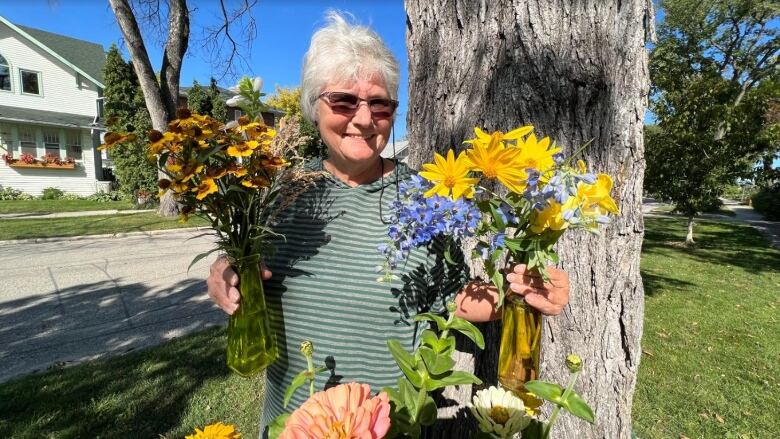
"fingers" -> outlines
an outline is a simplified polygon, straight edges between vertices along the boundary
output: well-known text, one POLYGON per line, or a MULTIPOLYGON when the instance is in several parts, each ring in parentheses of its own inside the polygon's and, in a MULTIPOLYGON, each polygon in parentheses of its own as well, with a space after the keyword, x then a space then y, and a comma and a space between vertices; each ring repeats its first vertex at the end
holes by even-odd
POLYGON ((522 295, 528 304, 547 315, 558 315, 569 302, 569 279, 565 271, 552 267, 546 267, 550 279, 547 283, 538 272, 529 270, 525 264, 520 264, 515 266, 506 278, 509 283, 509 289, 513 292, 522 295))
POLYGON ((238 276, 228 262, 226 258, 222 257, 216 260, 210 268, 210 274, 206 281, 209 297, 227 314, 231 315, 237 310, 240 300, 240 295, 239 291, 236 287, 239 281, 238 276))
POLYGON ((261 276, 262 280, 268 280, 272 277, 272 273, 267 267, 265 264, 261 263, 261 276))

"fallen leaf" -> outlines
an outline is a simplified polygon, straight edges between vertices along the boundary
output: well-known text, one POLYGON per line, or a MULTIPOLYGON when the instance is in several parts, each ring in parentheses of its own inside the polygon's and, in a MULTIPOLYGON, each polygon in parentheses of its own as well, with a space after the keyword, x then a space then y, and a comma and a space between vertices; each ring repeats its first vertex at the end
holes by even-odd
POLYGON ((679 435, 679 439, 691 439, 689 438, 683 434, 681 432, 679 435))
POLYGON ((715 414, 715 418, 718 422, 722 424, 725 423, 724 417, 723 419, 719 414, 715 414))
POLYGON ((653 357, 653 354, 651 352, 646 350, 642 350, 642 353, 650 357, 653 357))
POLYGON ((707 413, 701 412, 703 413, 699 413, 699 416, 704 419, 709 419, 709 415, 707 413))

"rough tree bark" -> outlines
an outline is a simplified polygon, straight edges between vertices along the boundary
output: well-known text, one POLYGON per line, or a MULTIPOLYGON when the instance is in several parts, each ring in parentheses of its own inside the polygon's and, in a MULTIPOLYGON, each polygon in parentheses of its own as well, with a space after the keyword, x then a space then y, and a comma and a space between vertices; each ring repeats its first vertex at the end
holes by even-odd
MULTIPOLYGON (((161 67, 161 78, 159 82, 150 61, 139 26, 129 0, 108 0, 121 30, 136 72, 152 122, 153 128, 159 131, 165 131, 169 121, 175 117, 178 100, 180 75, 183 58, 188 46, 190 25, 189 12, 186 0, 169 0, 168 5, 168 35, 161 67)), ((165 216, 174 216, 178 214, 179 208, 172 195, 172 191, 167 191, 161 199, 158 214, 165 216)), ((161 173, 160 177, 167 177, 161 173)))
MULTIPOLYGON (((654 35, 654 12, 651 0, 600 1, 528 0, 479 1, 453 0, 406 0, 410 92, 407 133, 413 148, 408 159, 413 167, 430 160, 433 151, 442 152, 451 147, 459 148, 476 125, 491 130, 506 130, 527 122, 554 139, 569 153, 589 140, 594 140, 582 156, 593 169, 615 176, 614 195, 623 213, 598 236, 573 231, 558 246, 562 266, 573 281, 570 304, 559 317, 545 319, 541 379, 564 383, 568 376, 564 360, 567 353, 579 353, 586 364, 577 388, 594 409, 598 421, 595 427, 566 414, 560 418, 553 433, 556 438, 630 438, 632 401, 639 363, 644 301, 639 266, 643 229, 641 205, 644 168, 643 124, 649 85, 645 42, 654 35)), ((498 338, 497 323, 483 327, 488 334, 488 351, 462 354, 462 365, 495 384, 498 338)), ((428 437, 468 438, 462 405, 472 389, 444 394, 461 405, 448 409, 459 420, 446 423, 428 437)))

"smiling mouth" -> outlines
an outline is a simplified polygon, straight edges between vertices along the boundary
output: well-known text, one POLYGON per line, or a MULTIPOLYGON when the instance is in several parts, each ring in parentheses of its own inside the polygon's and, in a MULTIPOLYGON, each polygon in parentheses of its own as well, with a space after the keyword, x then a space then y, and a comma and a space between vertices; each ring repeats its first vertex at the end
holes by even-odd
POLYGON ((377 135, 375 134, 374 134, 366 136, 359 134, 344 134, 343 137, 349 138, 362 139, 367 140, 371 139, 377 135))

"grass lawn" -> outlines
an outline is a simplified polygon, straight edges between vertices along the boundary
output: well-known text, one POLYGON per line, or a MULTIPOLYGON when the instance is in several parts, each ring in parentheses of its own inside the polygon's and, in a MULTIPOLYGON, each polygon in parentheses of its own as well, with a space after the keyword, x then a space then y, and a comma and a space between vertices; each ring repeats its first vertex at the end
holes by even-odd
POLYGON ((21 439, 44 438, 72 439, 91 438, 181 438, 210 423, 220 421, 236 425, 244 438, 252 439, 257 437, 262 398, 262 375, 248 380, 230 372, 225 365, 225 328, 217 327, 191 336, 183 337, 158 347, 104 360, 26 377, 0 385, 0 437, 21 439))
POLYGON ((639 438, 755 438, 776 437, 769 432, 780 432, 780 421, 775 410, 780 404, 780 251, 769 248, 765 239, 752 228, 733 223, 698 221, 695 231, 696 246, 691 248, 680 246, 686 231, 685 219, 646 218, 646 235, 643 249, 642 270, 646 293, 643 350, 634 402, 634 428, 639 438))
POLYGON ((45 214, 46 213, 67 212, 101 210, 126 210, 134 208, 133 202, 129 201, 98 202, 86 200, 47 200, 35 199, 33 200, 0 200, 0 214, 23 213, 45 214))
POLYGON ((187 223, 180 223, 177 218, 164 218, 151 211, 141 213, 61 218, 33 219, 0 219, 0 240, 72 236, 132 232, 208 225, 207 221, 198 217, 191 217, 187 223))

